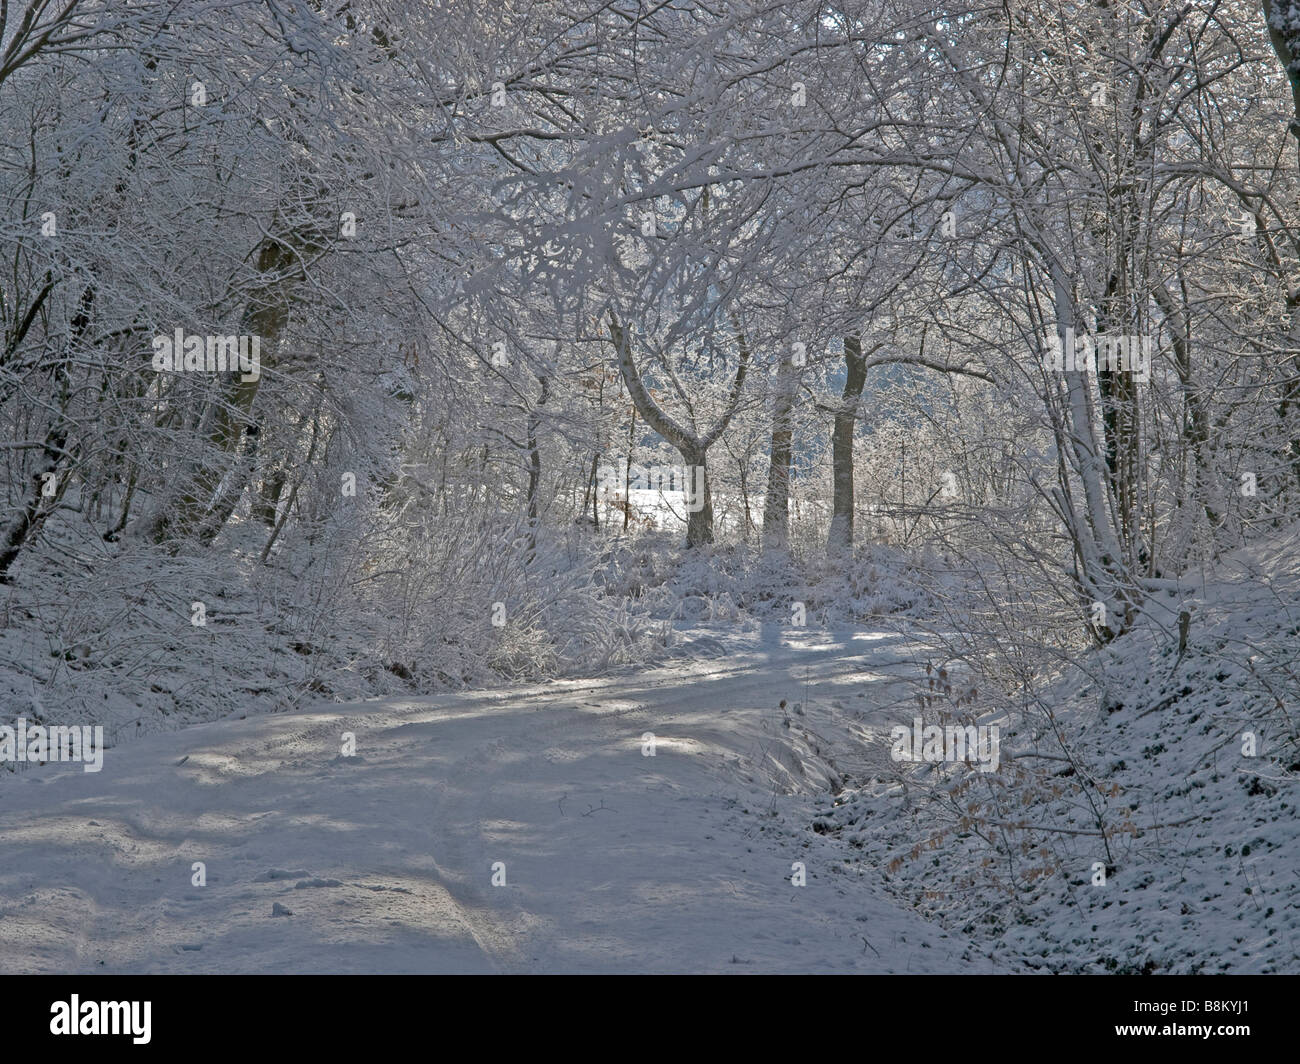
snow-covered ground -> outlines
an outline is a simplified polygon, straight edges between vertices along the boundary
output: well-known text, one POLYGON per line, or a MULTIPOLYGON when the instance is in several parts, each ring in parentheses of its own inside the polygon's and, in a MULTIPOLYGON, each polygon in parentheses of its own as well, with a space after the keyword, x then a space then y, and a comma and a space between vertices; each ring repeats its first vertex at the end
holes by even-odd
POLYGON ((1006 969, 884 895, 876 856, 807 830, 815 808, 854 777, 849 730, 893 721, 909 701, 922 650, 896 634, 832 635, 770 627, 758 632, 689 633, 683 659, 651 670, 430 698, 392 699, 217 721, 112 747, 99 774, 73 766, 34 767, 7 780, 0 792, 0 970, 8 972, 980 972, 1006 969), (355 756, 342 756, 346 732, 355 734, 355 756), (207 885, 193 885, 195 862, 203 862, 207 885), (806 886, 794 885, 796 861, 806 868, 806 886), (504 865, 504 885, 493 885, 495 863, 504 865), (655 756, 643 755, 652 732, 655 756))
MULTIPOLYGON (((1212 570, 1189 573, 1150 600, 1136 628, 1100 651, 1080 654, 1054 677, 1043 677, 1035 712, 1002 716, 1002 769, 995 784, 940 764, 896 766, 824 803, 813 830, 883 856, 890 892, 960 932, 1037 970, 1060 973, 1300 974, 1300 743, 1296 729, 1300 674, 1300 526, 1291 526, 1267 542, 1223 556, 1212 570), (1189 622, 1185 652, 1179 652, 1178 616, 1185 608, 1189 622)), ((952 699, 942 698, 926 717, 952 709, 952 699)))
POLYGON ((1038 678, 1023 713, 996 692, 974 699, 963 662, 939 650, 953 635, 896 614, 848 631, 784 626, 785 600, 773 597, 759 617, 738 608, 727 586, 684 601, 698 608, 662 650, 668 660, 611 670, 598 677, 312 706, 282 713, 247 713, 109 744, 101 772, 31 763, 0 776, 0 970, 18 972, 990 972, 1300 972, 1300 748, 1295 737, 1300 589, 1300 526, 1153 594, 1133 631, 1038 678), (917 716, 1001 723, 1000 769, 893 761, 889 733, 917 716), (952 692, 936 691, 926 665, 947 666, 952 692), (1185 651, 1179 652, 1178 614, 1190 616, 1185 651))

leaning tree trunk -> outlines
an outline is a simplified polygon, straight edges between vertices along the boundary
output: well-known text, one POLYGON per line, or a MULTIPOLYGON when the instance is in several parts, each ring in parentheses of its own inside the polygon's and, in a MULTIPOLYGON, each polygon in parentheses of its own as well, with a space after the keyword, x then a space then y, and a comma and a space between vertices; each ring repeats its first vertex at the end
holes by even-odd
MULTIPOLYGON (((267 355, 273 356, 287 325, 289 316, 288 275, 295 267, 298 257, 290 247, 277 241, 269 241, 263 248, 258 261, 259 274, 273 278, 271 287, 246 314, 242 328, 249 334, 261 337, 262 360, 261 369, 255 380, 245 381, 242 374, 234 376, 229 390, 227 403, 215 408, 211 442, 226 452, 234 452, 238 447, 242 430, 251 430, 253 425, 251 410, 267 365, 267 355)), ((220 496, 202 517, 192 511, 195 525, 199 527, 201 540, 206 543, 215 538, 228 521, 254 472, 254 461, 237 462, 234 475, 220 496)), ((209 468, 199 478, 199 491, 185 499, 185 504, 203 503, 204 491, 215 491, 221 482, 220 471, 209 468)), ((248 431, 251 446, 255 447, 257 431, 248 431)))
POLYGON ((55 368, 54 379, 58 387, 58 404, 43 442, 41 463, 32 475, 27 499, 15 517, 0 529, 0 583, 8 583, 10 570, 26 545, 40 530, 46 519, 62 497, 67 485, 67 472, 61 465, 67 456, 67 445, 70 428, 68 413, 73 393, 70 368, 76 356, 76 348, 83 343, 91 321, 91 310, 94 300, 94 288, 87 287, 83 293, 76 316, 72 320, 72 333, 62 358, 55 368), (54 486, 52 496, 45 493, 47 482, 54 486))
POLYGON ((833 507, 826 552, 832 555, 848 553, 853 548, 855 498, 853 449, 858 405, 864 387, 866 374, 866 359, 862 352, 861 337, 849 336, 844 341, 847 374, 840 406, 836 412, 832 437, 833 507))
MULTIPOLYGON (((1140 592, 1127 565, 1109 505, 1111 497, 1107 487, 1106 459, 1093 427, 1097 420, 1085 372, 1077 368, 1064 373, 1064 407, 1060 421, 1054 425, 1059 449, 1072 454, 1074 467, 1083 497, 1081 514, 1071 499, 1069 476, 1062 467, 1059 498, 1078 559, 1078 580, 1083 593, 1109 606, 1104 640, 1113 639, 1132 625, 1140 592)), ((1053 262, 1052 276, 1059 343, 1064 344, 1076 321, 1072 292, 1063 271, 1053 262)))
POLYGON ((251 445, 256 434, 251 412, 265 370, 288 321, 290 274, 299 258, 290 246, 275 238, 267 238, 260 247, 256 265, 264 284, 241 320, 241 332, 260 337, 261 364, 255 380, 243 380, 244 374, 233 374, 224 387, 223 401, 210 407, 206 441, 217 453, 218 460, 198 467, 189 476, 178 497, 156 511, 144 532, 155 544, 178 537, 193 535, 208 544, 227 522, 253 472, 251 455, 236 456, 247 434, 251 445), (231 456, 239 468, 230 469, 231 456))

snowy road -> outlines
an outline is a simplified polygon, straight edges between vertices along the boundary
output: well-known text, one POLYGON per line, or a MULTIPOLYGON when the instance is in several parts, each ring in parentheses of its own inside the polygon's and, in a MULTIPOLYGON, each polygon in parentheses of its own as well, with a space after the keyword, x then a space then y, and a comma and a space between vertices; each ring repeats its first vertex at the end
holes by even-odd
POLYGON ((770 633, 712 644, 716 657, 594 680, 566 681, 463 695, 354 704, 198 726, 109 749, 98 775, 73 766, 34 768, 0 783, 0 970, 7 972, 904 972, 989 971, 989 963, 890 901, 876 885, 872 854, 851 865, 838 845, 801 829, 825 780, 822 739, 860 717, 870 724, 906 718, 904 677, 915 677, 914 649, 892 634, 841 638, 770 633), (779 700, 802 701, 809 709, 784 727, 779 700), (344 732, 355 733, 356 756, 341 756, 344 732), (806 886, 791 884, 793 862, 806 865, 806 886), (192 885, 194 862, 205 865, 206 885, 192 885), (642 756, 645 732, 655 735, 655 757, 642 756), (493 885, 495 862, 503 862, 505 885, 493 885))

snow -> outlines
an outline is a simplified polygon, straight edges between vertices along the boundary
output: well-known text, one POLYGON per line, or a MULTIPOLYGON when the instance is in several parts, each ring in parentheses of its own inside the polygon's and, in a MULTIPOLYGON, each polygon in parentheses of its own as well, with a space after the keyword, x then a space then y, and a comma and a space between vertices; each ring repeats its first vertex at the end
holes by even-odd
POLYGON ((1300 0, 1272 0, 1273 56, 1253 5, 1073 5, 1070 19, 944 17, 872 0, 812 13, 767 3, 650 5, 635 16, 605 4, 228 4, 67 1, 6 25, 0 77, 0 261, 0 966, 19 971, 952 971, 1218 973, 1300 972, 1300 272, 1282 237, 1300 231, 1300 0), (1105 375, 1064 357, 1064 345, 1140 347, 1105 375), (93 736, 105 764, 46 764, 45 730, 70 752, 93 736), (211 365, 154 359, 168 339, 207 347, 211 365), (221 372, 220 338, 257 353, 249 373, 221 372), (997 741, 997 764, 966 761, 970 735, 997 741))
POLYGON ((978 703, 952 633, 930 628, 933 603, 888 555, 869 553, 841 575, 701 550, 674 564, 653 549, 610 553, 602 578, 608 587, 640 585, 643 601, 658 603, 659 659, 574 678, 335 702, 266 714, 256 698, 222 720, 173 719, 174 731, 135 730, 109 712, 104 768, 24 764, 0 775, 0 970, 20 972, 1300 972, 1300 837, 1294 732, 1296 633, 1300 631, 1300 525, 1261 544, 1157 583, 1135 628, 1103 650, 1078 653, 1035 681, 1033 705, 1052 707, 1055 734, 982 683, 978 703), (973 777, 985 787, 977 766, 896 763, 889 757, 891 728, 913 725, 919 692, 939 706, 965 696, 969 721, 1002 726, 996 803, 970 813, 949 801, 973 777), (947 666, 951 694, 937 695, 927 665, 947 666), (1177 616, 1192 615, 1186 654, 1178 655, 1177 616), (808 629, 789 625, 793 601, 807 604, 808 629), (1243 732, 1258 736, 1259 757, 1241 756, 1243 732), (1107 865, 1105 885, 1089 882, 1098 859, 1107 865), (792 883, 795 861, 806 865, 806 886, 792 883), (193 884, 195 861, 204 863, 206 884, 193 884), (1091 802, 1105 817, 1103 844, 1091 802))
POLYGON ((0 795, 0 834, 7 840, 0 875, 0 969, 9 972, 952 972, 993 970, 990 959, 884 895, 873 859, 806 830, 815 805, 847 772, 830 752, 864 716, 885 714, 898 685, 915 672, 918 647, 897 633, 818 634, 768 626, 754 633, 730 628, 685 633, 685 658, 652 670, 424 698, 398 698, 225 720, 147 736, 109 750, 100 774, 52 764, 13 776, 0 795), (356 756, 342 755, 344 732, 355 733, 356 756), (794 862, 806 865, 806 886, 792 885, 794 862), (206 885, 192 885, 194 862, 205 864, 206 885), (646 732, 655 734, 655 756, 641 753, 646 732), (504 862, 505 885, 493 886, 494 863, 504 862))
POLYGON ((1300 971, 1300 753, 1294 729, 1300 618, 1300 526, 1292 525, 1260 544, 1225 555, 1212 569, 1192 571, 1150 602, 1136 629, 1101 651, 1082 655, 1040 692, 1074 758, 1070 767, 1041 723, 1012 719, 1002 735, 1002 752, 1052 754, 1056 761, 1017 761, 1003 780, 1010 840, 954 822, 947 799, 960 775, 938 780, 928 765, 877 778, 824 804, 814 830, 883 856, 890 892, 999 956, 1014 957, 1034 970, 1058 973, 1294 974, 1300 971), (1107 824, 1105 845, 1098 835, 1094 809, 1071 784, 1076 764, 1091 780, 1107 824), (1176 618, 1185 607, 1192 617, 1186 654, 1179 655, 1176 618), (1050 769, 1039 779, 1017 768, 1042 763, 1050 769), (1016 868, 1014 895, 999 869, 1016 868), (1096 862, 1106 865, 1105 883, 1093 881, 1096 862), (1034 864, 1051 870, 1037 881, 1027 873, 1034 864), (1256 753, 1246 756, 1246 735, 1253 737, 1256 753))

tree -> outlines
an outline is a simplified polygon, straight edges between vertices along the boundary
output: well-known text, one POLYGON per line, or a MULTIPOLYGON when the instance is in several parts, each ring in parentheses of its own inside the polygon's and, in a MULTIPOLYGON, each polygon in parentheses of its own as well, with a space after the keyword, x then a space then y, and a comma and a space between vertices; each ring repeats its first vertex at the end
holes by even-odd
POLYGON ((726 430, 740 403, 750 360, 750 353, 742 331, 737 327, 735 338, 739 353, 734 379, 722 409, 711 429, 702 432, 693 422, 689 430, 664 412, 650 395, 634 362, 630 337, 612 309, 609 316, 611 337, 617 356, 620 373, 637 410, 648 425, 672 445, 681 455, 688 472, 688 481, 695 485, 691 494, 686 543, 689 548, 714 542, 713 511, 707 466, 707 452, 726 430))

